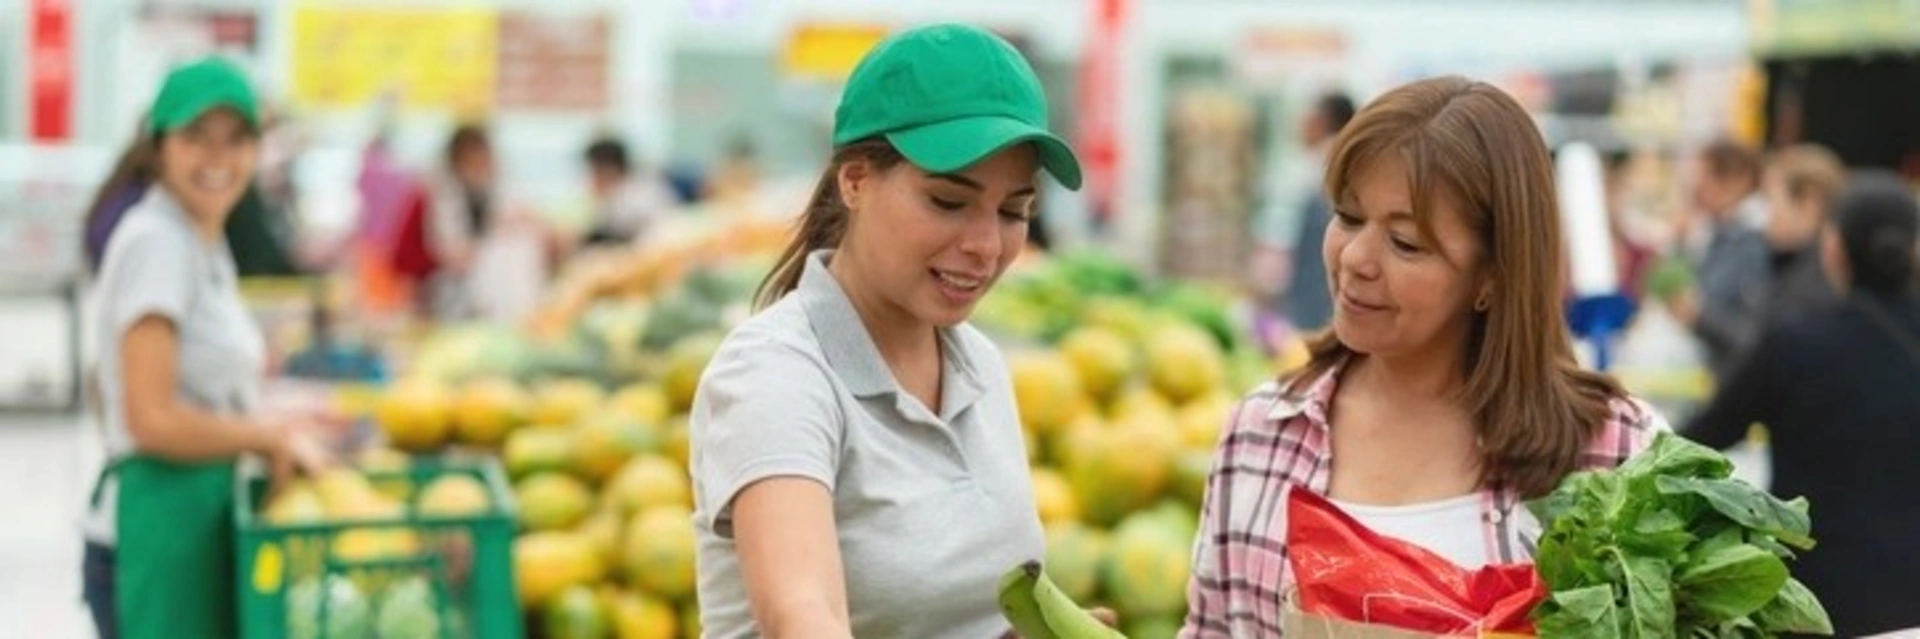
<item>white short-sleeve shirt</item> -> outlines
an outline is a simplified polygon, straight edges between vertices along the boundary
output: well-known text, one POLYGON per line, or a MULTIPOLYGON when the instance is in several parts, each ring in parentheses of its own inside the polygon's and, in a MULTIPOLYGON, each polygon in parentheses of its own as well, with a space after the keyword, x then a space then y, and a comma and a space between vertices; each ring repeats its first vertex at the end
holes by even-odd
MULTIPOLYGON (((135 450, 126 422, 121 345, 127 330, 144 317, 155 316, 170 320, 178 336, 176 394, 180 400, 219 414, 242 415, 257 407, 265 359, 264 337, 239 295, 237 268, 224 238, 202 238, 189 216, 163 188, 154 185, 125 215, 107 245, 92 296, 95 335, 100 346, 97 373, 103 408, 104 440, 109 461, 135 450)), ((85 523, 86 538, 97 543, 113 544, 117 485, 109 479, 85 523)))
POLYGON ((1044 556, 1044 537, 1034 505, 1025 449, 1007 369, 996 348, 984 335, 964 324, 939 331, 943 354, 942 405, 936 413, 900 388, 843 291, 826 267, 831 251, 809 254, 797 289, 729 334, 705 372, 691 414, 700 596, 705 636, 719 639, 758 638, 734 543, 730 507, 739 492, 756 481, 776 477, 810 478, 831 490, 854 636, 870 639, 982 639, 1008 630, 995 598, 999 576, 1020 563, 1044 556))

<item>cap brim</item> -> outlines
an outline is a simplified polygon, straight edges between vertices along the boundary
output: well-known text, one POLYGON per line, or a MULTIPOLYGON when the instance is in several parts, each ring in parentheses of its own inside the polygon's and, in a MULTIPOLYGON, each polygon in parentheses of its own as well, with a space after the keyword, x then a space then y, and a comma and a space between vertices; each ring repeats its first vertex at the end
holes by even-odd
POLYGON ((910 161, 921 169, 935 173, 952 173, 960 171, 1012 145, 1030 142, 1037 148, 1041 167, 1068 189, 1077 190, 1082 184, 1081 167, 1071 148, 1062 140, 1050 132, 1015 119, 1001 116, 976 116, 945 121, 888 133, 886 138, 910 161))
POLYGON ((156 120, 152 125, 160 131, 169 133, 189 125, 205 114, 216 109, 225 108, 233 110, 251 130, 258 131, 260 124, 257 113, 243 98, 219 93, 209 93, 197 96, 156 120))

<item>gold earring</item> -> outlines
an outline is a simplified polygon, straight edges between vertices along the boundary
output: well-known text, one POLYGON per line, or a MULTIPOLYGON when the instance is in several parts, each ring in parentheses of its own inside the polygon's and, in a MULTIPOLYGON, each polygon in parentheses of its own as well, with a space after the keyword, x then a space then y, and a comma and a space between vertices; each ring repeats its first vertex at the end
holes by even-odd
POLYGON ((1484 295, 1479 297, 1474 304, 1475 311, 1486 312, 1490 307, 1491 302, 1489 296, 1484 295))

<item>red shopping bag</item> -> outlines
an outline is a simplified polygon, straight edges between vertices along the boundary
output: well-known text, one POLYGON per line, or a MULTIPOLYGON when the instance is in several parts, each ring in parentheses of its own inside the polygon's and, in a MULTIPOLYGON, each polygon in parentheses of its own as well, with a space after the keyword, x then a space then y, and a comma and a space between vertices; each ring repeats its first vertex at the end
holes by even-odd
POLYGON ((1478 570, 1466 570, 1419 546, 1372 532, 1326 499, 1300 487, 1288 491, 1287 555, 1295 580, 1294 600, 1302 613, 1440 635, 1533 634, 1530 612, 1548 593, 1532 564, 1490 565, 1478 570))

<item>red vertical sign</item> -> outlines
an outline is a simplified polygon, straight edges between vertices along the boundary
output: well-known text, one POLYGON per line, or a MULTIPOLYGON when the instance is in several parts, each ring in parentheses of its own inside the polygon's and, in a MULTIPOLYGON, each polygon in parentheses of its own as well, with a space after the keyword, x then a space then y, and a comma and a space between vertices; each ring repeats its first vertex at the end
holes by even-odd
POLYGON ((1102 225, 1110 221, 1117 192, 1117 182, 1120 152, 1118 121, 1121 38, 1129 0, 1091 0, 1093 22, 1081 76, 1079 100, 1080 132, 1077 146, 1082 158, 1086 196, 1096 223, 1102 225))
POLYGON ((30 139, 41 142, 55 142, 67 140, 72 134, 71 118, 73 102, 74 71, 72 41, 72 5, 70 0, 30 0, 30 31, 29 72, 31 128, 30 139))

